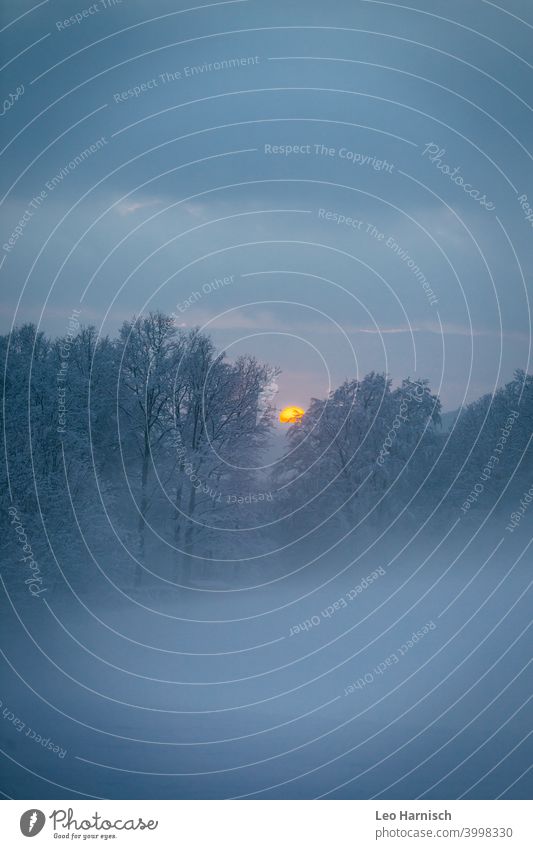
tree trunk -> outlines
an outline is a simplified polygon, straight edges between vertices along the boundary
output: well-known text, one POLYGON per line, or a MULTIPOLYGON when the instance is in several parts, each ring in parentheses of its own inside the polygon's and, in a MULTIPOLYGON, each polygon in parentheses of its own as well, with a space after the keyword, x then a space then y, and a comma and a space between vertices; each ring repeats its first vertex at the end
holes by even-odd
POLYGON ((183 561, 183 552, 180 550, 182 541, 182 520, 181 509, 183 494, 183 464, 180 464, 178 471, 179 481, 176 489, 174 519, 174 542, 176 550, 176 577, 179 582, 180 579, 183 561))
POLYGON ((194 546, 194 525, 192 519, 195 510, 196 496, 196 489, 191 484, 191 487, 188 504, 188 521, 185 535, 184 556, 185 558, 184 583, 189 583, 191 576, 191 560, 190 555, 192 555, 194 546))
MULTIPOLYGON (((144 564, 145 556, 145 535, 146 523, 147 501, 147 487, 149 463, 149 446, 147 433, 145 433, 145 448, 143 457, 141 479, 141 494, 140 509, 138 527, 139 557, 142 564, 144 564)), ((140 565, 136 563, 135 580, 135 584, 140 586, 142 579, 142 569, 140 565)))

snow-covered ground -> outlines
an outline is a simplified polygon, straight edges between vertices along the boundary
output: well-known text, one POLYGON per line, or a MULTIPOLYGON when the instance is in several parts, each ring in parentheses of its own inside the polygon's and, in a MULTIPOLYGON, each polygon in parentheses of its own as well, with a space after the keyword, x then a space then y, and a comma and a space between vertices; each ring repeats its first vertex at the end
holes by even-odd
MULTIPOLYGON (((458 798, 528 797, 530 694, 527 586, 530 578, 530 553, 521 555, 525 534, 508 535, 488 561, 502 534, 479 534, 463 552, 465 535, 453 537, 424 563, 433 546, 429 538, 409 547, 391 562, 398 545, 377 545, 347 569, 349 545, 304 571, 250 591, 230 584, 225 591, 141 589, 132 603, 108 594, 104 603, 85 597, 86 608, 72 596, 50 596, 47 603, 19 601, 1 617, 5 655, 1 734, 5 753, 2 792, 17 798, 109 797, 114 798, 308 798, 326 795, 331 798, 458 798), (366 588, 361 582, 374 572, 366 588)), ((268 564, 252 573, 269 581, 268 564)), ((286 559, 285 571, 299 564, 286 559)))

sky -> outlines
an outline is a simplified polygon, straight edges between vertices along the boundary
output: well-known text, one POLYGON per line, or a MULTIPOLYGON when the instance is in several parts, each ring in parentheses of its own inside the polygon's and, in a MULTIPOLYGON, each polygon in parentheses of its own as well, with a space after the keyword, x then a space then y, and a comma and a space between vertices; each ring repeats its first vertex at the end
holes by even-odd
POLYGON ((307 0, 243 0, 220 3, 112 1, 38 3, 7 0, 0 21, 3 69, 0 285, 0 330, 32 320, 49 334, 65 333, 73 309, 81 310, 80 320, 112 335, 130 315, 159 309, 174 313, 178 327, 202 326, 232 358, 247 351, 280 367, 278 403, 306 405, 343 381, 372 371, 386 371, 396 383, 406 376, 428 378, 448 411, 508 381, 517 367, 529 371, 532 233, 527 204, 533 205, 531 138, 532 10, 526 0, 454 2, 421 2, 416 6, 370 0, 311 3, 307 0))

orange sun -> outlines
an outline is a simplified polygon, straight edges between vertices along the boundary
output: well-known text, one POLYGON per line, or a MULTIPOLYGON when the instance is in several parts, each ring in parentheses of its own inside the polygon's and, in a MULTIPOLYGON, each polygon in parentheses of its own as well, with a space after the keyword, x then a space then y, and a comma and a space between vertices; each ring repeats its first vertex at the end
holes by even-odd
POLYGON ((288 406, 283 409, 280 413, 279 418, 280 423, 295 423, 301 419, 305 412, 303 409, 297 406, 288 406))

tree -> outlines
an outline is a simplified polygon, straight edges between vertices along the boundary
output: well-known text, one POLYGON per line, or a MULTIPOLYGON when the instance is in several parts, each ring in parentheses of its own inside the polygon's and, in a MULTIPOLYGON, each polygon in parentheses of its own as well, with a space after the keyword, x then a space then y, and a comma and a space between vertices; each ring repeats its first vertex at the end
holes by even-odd
MULTIPOLYGON (((135 318, 123 324, 119 336, 120 358, 118 382, 118 420, 121 443, 125 453, 125 472, 127 476, 132 466, 137 469, 139 497, 139 502, 136 506, 138 513, 138 543, 140 561, 145 561, 145 540, 149 499, 148 485, 154 459, 159 449, 164 447, 164 440, 170 429, 169 412, 173 391, 173 370, 181 347, 176 343, 176 332, 172 318, 160 312, 151 312, 148 316, 135 318)), ((136 582, 140 583, 142 571, 138 565, 136 571, 136 582)))
POLYGON ((305 510, 305 522, 311 524, 330 515, 350 528, 380 503, 388 489, 393 486, 405 497, 410 493, 428 465, 434 438, 434 427, 439 421, 440 402, 430 391, 427 382, 404 380, 399 388, 392 390, 391 380, 384 375, 371 372, 360 381, 347 380, 324 400, 313 399, 305 416, 289 430, 290 460, 276 476, 276 485, 285 484, 286 502, 305 510))
POLYGON ((272 423, 271 409, 264 402, 265 388, 276 373, 275 369, 258 363, 253 357, 239 357, 235 363, 227 362, 224 354, 218 354, 209 338, 195 330, 187 338, 185 352, 180 361, 174 396, 174 445, 178 459, 176 493, 176 545, 184 551, 185 581, 190 577, 190 557, 201 540, 208 549, 215 538, 221 544, 224 528, 234 527, 239 513, 229 495, 249 484, 253 476, 248 467, 257 463, 272 423), (219 530, 215 535, 209 526, 215 522, 219 530))

